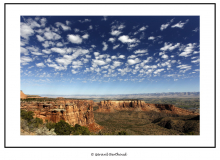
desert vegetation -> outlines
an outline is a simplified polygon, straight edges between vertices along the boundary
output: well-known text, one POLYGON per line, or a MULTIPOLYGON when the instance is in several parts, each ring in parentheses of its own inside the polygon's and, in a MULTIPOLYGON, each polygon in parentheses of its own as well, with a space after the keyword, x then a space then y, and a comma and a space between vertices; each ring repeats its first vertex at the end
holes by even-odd
POLYGON ((144 111, 115 111, 117 112, 110 113, 106 113, 94 112, 94 116, 96 123, 97 123, 105 128, 98 134, 103 135, 157 135, 199 135, 199 116, 192 115, 188 116, 183 116, 171 114, 160 113, 153 111, 146 112, 144 111))
POLYGON ((91 133, 88 128, 84 126, 80 126, 79 124, 75 124, 75 126, 72 126, 63 120, 61 120, 57 123, 54 123, 50 121, 45 121, 45 123, 43 123, 43 120, 39 118, 34 118, 34 113, 31 111, 29 111, 21 110, 20 117, 21 115, 20 122, 21 135, 89 135, 94 134, 96 133, 91 133))

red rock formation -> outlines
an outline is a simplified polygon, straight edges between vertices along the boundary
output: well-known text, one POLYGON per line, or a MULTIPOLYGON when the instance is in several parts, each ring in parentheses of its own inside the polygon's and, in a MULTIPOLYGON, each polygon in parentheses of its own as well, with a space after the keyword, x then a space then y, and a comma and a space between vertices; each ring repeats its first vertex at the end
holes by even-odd
POLYGON ((44 121, 46 120, 51 121, 56 123, 62 120, 66 121, 68 123, 73 126, 77 124, 84 126, 88 126, 94 124, 95 124, 94 116, 93 111, 93 101, 79 100, 70 100, 66 101, 62 100, 57 100, 54 102, 50 101, 44 102, 21 102, 21 109, 24 109, 28 111, 33 111, 36 117, 43 119, 44 121))
POLYGON ((26 99, 27 98, 27 94, 26 96, 22 91, 21 89, 20 92, 20 98, 22 99, 26 99))
POLYGON ((101 101, 99 105, 99 110, 98 108, 97 112, 112 112, 115 110, 123 110, 140 111, 150 111, 152 110, 158 112, 163 112, 171 114, 188 115, 199 115, 198 113, 194 113, 194 112, 179 108, 169 104, 150 104, 140 100, 134 100, 130 101, 101 101))

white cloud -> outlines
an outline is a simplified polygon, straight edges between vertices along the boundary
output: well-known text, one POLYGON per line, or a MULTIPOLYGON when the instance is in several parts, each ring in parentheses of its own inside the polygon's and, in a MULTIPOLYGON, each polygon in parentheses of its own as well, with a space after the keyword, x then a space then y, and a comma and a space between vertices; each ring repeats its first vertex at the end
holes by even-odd
POLYGON ((190 62, 195 63, 201 62, 200 61, 200 59, 198 59, 190 62))
POLYGON ((113 38, 109 38, 108 42, 109 41, 113 43, 116 39, 114 38, 113 38))
POLYGON ((96 57, 101 53, 98 52, 94 52, 95 57, 96 57))
POLYGON ((121 36, 117 39, 119 40, 123 43, 134 43, 138 41, 136 38, 130 39, 129 36, 125 35, 121 36))
POLYGON ((61 27, 64 31, 71 30, 71 28, 70 27, 65 25, 65 24, 58 22, 57 22, 54 24, 58 27, 61 26, 61 27))
POLYGON ((44 33, 45 38, 49 40, 57 40, 61 38, 61 36, 53 32, 49 31, 48 31, 44 33))
POLYGON ((184 26, 189 20, 187 19, 185 23, 184 22, 182 23, 181 21, 176 24, 170 27, 173 28, 177 28, 175 27, 179 28, 183 28, 184 26))
POLYGON ((44 49, 41 51, 47 54, 50 54, 51 52, 51 50, 49 49, 44 49))
POLYGON ((137 59, 128 59, 127 61, 129 65, 132 65, 140 62, 140 59, 136 58, 137 59))
POLYGON ((122 33, 121 31, 117 30, 112 30, 111 33, 112 36, 117 36, 122 33))
POLYGON ((44 27, 47 21, 47 19, 45 18, 43 18, 39 21, 41 22, 41 26, 44 27))
POLYGON ((147 39, 149 40, 154 40, 156 38, 152 36, 147 39))
POLYGON ((37 38, 39 42, 45 41, 45 39, 39 35, 36 35, 37 38))
POLYGON ((194 49, 194 44, 190 43, 188 44, 187 45, 184 49, 184 53, 183 51, 179 56, 183 56, 186 57, 190 56, 190 53, 192 53, 194 49))
POLYGON ((92 60, 95 65, 105 65, 106 63, 106 62, 102 60, 96 60, 98 59, 93 60, 95 59, 92 60))
POLYGON ((60 42, 59 42, 55 45, 58 47, 62 47, 64 45, 60 42))
POLYGON ((78 73, 78 72, 72 69, 71 72, 74 74, 78 73))
POLYGON ((106 51, 108 47, 108 45, 106 43, 106 42, 101 43, 104 45, 103 49, 101 50, 106 51))
POLYGON ((177 67, 177 68, 184 69, 191 69, 191 66, 187 65, 180 65, 178 66, 177 67))
POLYGON ((106 62, 108 63, 112 61, 111 60, 110 58, 106 58, 106 62))
POLYGON ((156 74, 157 74, 163 71, 165 69, 158 69, 153 73, 156 74))
POLYGON ((28 50, 26 48, 20 47, 20 53, 23 53, 25 55, 29 55, 28 52, 28 50))
POLYGON ((68 40, 73 43, 77 44, 81 44, 82 42, 82 37, 81 39, 79 35, 74 35, 70 34, 72 35, 68 35, 68 40))
POLYGON ((72 64, 73 65, 72 68, 77 69, 75 68, 80 68, 83 64, 81 61, 77 60, 78 61, 73 61, 72 64))
POLYGON ((166 23, 168 24, 162 24, 160 30, 162 31, 168 27, 170 23, 166 23))
POLYGON ((90 34, 86 34, 81 37, 84 39, 88 39, 89 35, 90 34))
POLYGON ((34 60, 32 58, 25 56, 24 56, 20 58, 20 62, 22 65, 26 65, 30 63, 28 62, 32 62, 34 60))
POLYGON ((43 53, 37 52, 30 52, 34 55, 45 55, 43 53))
POLYGON ((132 55, 128 57, 128 58, 132 59, 138 57, 136 55, 132 55))
POLYGON ((169 50, 171 51, 180 46, 180 43, 178 43, 175 45, 170 47, 169 50))
POLYGON ((43 67, 41 68, 46 67, 42 61, 41 63, 37 63, 36 66, 39 67, 43 67))
POLYGON ((125 59, 125 56, 123 55, 121 55, 117 58, 125 59))
POLYGON ((110 67, 113 69, 123 64, 122 62, 118 61, 114 61, 113 64, 114 65, 110 67))
POLYGON ((44 41, 46 42, 42 43, 42 47, 43 45, 45 49, 46 48, 50 46, 54 46, 56 44, 54 42, 50 41, 44 41))
POLYGON ((113 46, 113 50, 118 48, 120 45, 121 44, 113 46))
POLYGON ((90 30, 94 28, 93 27, 91 24, 89 27, 90 30))
POLYGON ((111 56, 111 59, 117 59, 117 57, 115 56, 111 56))
POLYGON ((168 57, 168 55, 164 55, 166 54, 162 55, 162 58, 167 59, 168 57))
POLYGON ((146 30, 146 27, 144 26, 140 28, 139 31, 143 31, 146 30))
POLYGON ((56 48, 51 48, 51 51, 59 53, 62 55, 66 54, 66 49, 64 48, 58 48, 54 47, 56 48))
POLYGON ((149 51, 146 49, 141 49, 143 50, 140 49, 133 52, 136 54, 141 53, 145 53, 149 51))
POLYGON ((34 34, 34 30, 28 25, 24 23, 21 22, 20 27, 20 36, 26 39, 29 39, 29 36, 32 36, 34 34))
POLYGON ((91 58, 91 55, 86 55, 86 58, 91 58))
POLYGON ((55 69, 56 70, 60 70, 58 71, 63 70, 67 70, 67 67, 65 66, 60 66, 62 65, 58 66, 57 64, 53 63, 54 64, 47 64, 48 67, 51 67, 55 69))

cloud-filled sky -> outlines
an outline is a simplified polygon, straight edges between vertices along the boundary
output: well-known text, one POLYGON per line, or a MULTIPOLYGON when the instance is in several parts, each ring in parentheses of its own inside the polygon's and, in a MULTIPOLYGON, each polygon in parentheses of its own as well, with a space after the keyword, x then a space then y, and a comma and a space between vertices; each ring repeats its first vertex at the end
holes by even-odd
POLYGON ((199 16, 45 16, 41 17, 37 16, 21 16, 20 23, 20 56, 21 90, 27 94, 53 94, 60 95, 83 94, 130 94, 145 93, 168 92, 187 92, 200 91, 200 76, 200 63, 199 16))

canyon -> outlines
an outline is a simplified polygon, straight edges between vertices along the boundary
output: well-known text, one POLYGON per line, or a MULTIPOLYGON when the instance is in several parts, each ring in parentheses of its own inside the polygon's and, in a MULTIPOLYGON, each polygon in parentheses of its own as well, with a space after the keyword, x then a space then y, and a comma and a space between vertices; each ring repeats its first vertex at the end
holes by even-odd
POLYGON ((139 100, 115 101, 108 100, 106 101, 102 101, 98 104, 99 108, 98 107, 97 112, 111 112, 123 110, 134 111, 150 111, 161 112, 169 114, 188 115, 199 115, 199 113, 198 113, 184 109, 178 108, 171 104, 154 104, 146 103, 143 101, 139 100))
POLYGON ((77 124, 88 127, 90 131, 96 132, 101 131, 103 127, 96 123, 94 117, 94 112, 99 113, 112 113, 120 111, 132 111, 137 112, 144 111, 148 112, 149 111, 154 111, 158 113, 181 115, 185 116, 190 115, 199 115, 199 113, 176 107, 171 104, 154 104, 146 103, 140 100, 120 100, 114 101, 110 100, 106 100, 98 102, 94 102, 93 100, 86 100, 66 99, 62 97, 52 98, 50 99, 43 97, 38 96, 29 100, 28 99, 30 98, 21 91, 20 92, 20 99, 21 97, 20 105, 20 109, 33 112, 35 117, 43 119, 43 121, 51 121, 55 123, 60 122, 58 121, 63 120, 73 126, 77 124), (97 110, 93 111, 93 107, 98 106, 97 110))

